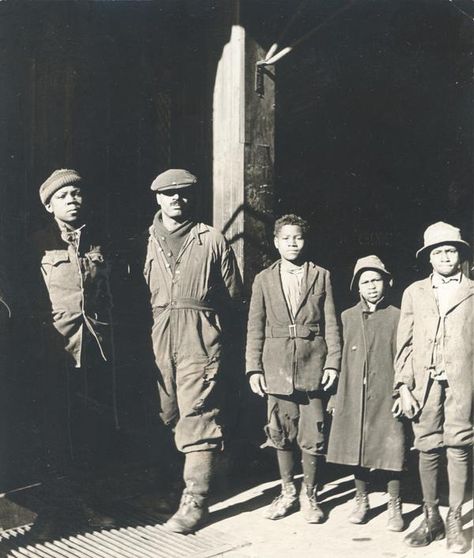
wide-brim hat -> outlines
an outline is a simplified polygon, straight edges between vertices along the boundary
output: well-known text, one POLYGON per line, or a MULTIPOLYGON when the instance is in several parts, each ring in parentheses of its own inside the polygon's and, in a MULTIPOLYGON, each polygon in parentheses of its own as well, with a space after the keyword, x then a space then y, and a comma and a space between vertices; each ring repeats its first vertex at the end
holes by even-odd
POLYGON ((428 226, 424 233, 424 245, 416 253, 416 257, 418 257, 434 247, 446 244, 453 245, 465 251, 471 247, 466 241, 462 240, 461 236, 460 229, 449 224, 441 221, 428 226))
POLYGON ((192 186, 197 183, 197 177, 185 169, 169 169, 157 176, 151 185, 151 190, 158 193, 168 190, 175 189, 186 188, 192 186))
POLYGON ((76 170, 70 169, 57 169, 51 174, 39 188, 39 193, 42 204, 47 205, 55 192, 64 187, 74 185, 76 186, 83 185, 83 179, 76 170))
POLYGON ((378 271, 387 278, 390 286, 394 285, 393 284, 393 278, 390 272, 386 268, 382 261, 375 255, 371 255, 358 259, 355 265, 352 279, 350 285, 351 290, 357 285, 359 276, 363 271, 370 270, 378 271))

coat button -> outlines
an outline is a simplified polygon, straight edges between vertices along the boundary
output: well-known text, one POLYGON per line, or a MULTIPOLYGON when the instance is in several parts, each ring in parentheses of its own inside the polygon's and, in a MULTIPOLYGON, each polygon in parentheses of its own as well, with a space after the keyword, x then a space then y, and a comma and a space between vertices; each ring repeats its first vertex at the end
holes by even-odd
POLYGON ((353 351, 357 349, 357 345, 356 347, 355 345, 351 347, 351 351, 352 349, 353 351))

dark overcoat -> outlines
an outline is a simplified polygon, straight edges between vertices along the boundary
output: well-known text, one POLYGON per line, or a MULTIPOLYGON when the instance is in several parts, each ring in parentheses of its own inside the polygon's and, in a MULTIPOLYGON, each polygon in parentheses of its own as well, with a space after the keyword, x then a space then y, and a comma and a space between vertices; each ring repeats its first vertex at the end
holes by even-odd
POLYGON ((335 402, 335 411, 330 436, 327 457, 328 461, 344 464, 386 470, 399 471, 403 469, 404 453, 403 424, 392 416, 394 367, 393 363, 396 352, 396 335, 400 309, 382 302, 374 313, 368 312, 362 302, 342 313, 343 337, 343 354, 341 372, 335 402))
POLYGON ((295 390, 314 391, 320 389, 323 370, 330 367, 339 371, 341 356, 340 336, 333 299, 330 275, 327 270, 308 261, 298 307, 293 321, 287 305, 280 278, 280 260, 256 276, 253 286, 249 313, 247 333, 246 372, 264 372, 268 393, 272 394, 289 395, 295 390))

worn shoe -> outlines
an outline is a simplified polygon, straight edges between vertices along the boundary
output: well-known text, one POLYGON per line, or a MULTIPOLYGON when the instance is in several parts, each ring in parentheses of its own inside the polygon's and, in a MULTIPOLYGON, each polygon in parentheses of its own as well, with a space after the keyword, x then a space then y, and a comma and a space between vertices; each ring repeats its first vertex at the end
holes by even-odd
POLYGON ((424 504, 424 518, 419 526, 405 537, 406 544, 412 547, 421 547, 426 546, 435 541, 443 539, 445 536, 445 526, 439 512, 438 506, 435 506, 424 504))
POLYGON ((206 499, 197 495, 190 493, 185 489, 183 493, 178 511, 165 523, 166 528, 171 531, 176 533, 187 534, 191 533, 203 526, 207 519, 209 514, 209 510, 206 503, 206 499))
POLYGON ((465 553, 469 549, 469 545, 462 531, 461 514, 461 507, 455 509, 449 508, 448 514, 446 520, 447 550, 452 553, 465 553))
POLYGON ((299 501, 295 485, 292 483, 282 483, 282 488, 281 493, 278 497, 274 499, 270 506, 264 511, 264 517, 268 519, 275 520, 282 518, 298 510, 299 508, 299 501))
POLYGON ((404 526, 404 521, 402 515, 402 505, 400 497, 394 498, 390 497, 387 507, 388 513, 388 517, 387 526, 388 530, 393 531, 399 532, 403 530, 404 526))
POLYGON ((368 513, 370 508, 368 498, 368 493, 356 492, 355 501, 355 506, 351 513, 349 517, 349 522, 356 524, 362 524, 366 522, 368 517, 368 513))
POLYGON ((317 488, 303 485, 302 498, 303 508, 303 515, 305 519, 308 523, 321 523, 325 520, 325 515, 323 511, 319 505, 317 499, 317 488))

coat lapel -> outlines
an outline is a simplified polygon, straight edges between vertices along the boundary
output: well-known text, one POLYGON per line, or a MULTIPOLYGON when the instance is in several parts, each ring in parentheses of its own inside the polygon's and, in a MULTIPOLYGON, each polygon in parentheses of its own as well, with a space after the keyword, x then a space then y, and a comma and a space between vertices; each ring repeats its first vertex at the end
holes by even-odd
POLYGON ((446 311, 446 315, 450 312, 468 297, 474 294, 474 286, 472 282, 464 276, 460 283, 459 288, 457 288, 455 293, 453 293, 453 298, 449 307, 446 311))
POLYGON ((276 261, 273 265, 271 269, 271 273, 269 275, 269 280, 271 292, 275 299, 276 304, 274 305, 278 308, 282 308, 286 318, 292 321, 291 314, 286 301, 281 281, 280 272, 280 261, 276 261))
POLYGON ((421 292, 422 290, 422 295, 425 301, 425 307, 430 309, 431 313, 432 313, 439 317, 439 311, 435 296, 433 290, 432 284, 431 282, 431 278, 427 278, 421 282, 420 287, 421 292))
POLYGON ((308 262, 307 266, 307 270, 305 275, 300 298, 295 314, 295 320, 308 295, 317 279, 319 272, 316 266, 312 262, 308 262))

